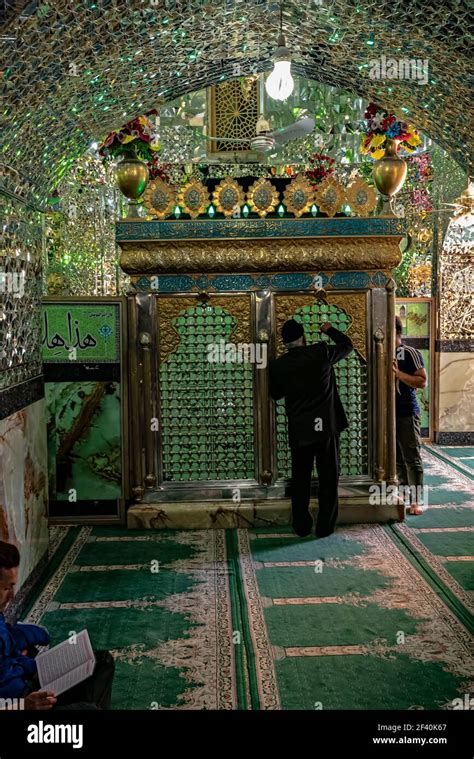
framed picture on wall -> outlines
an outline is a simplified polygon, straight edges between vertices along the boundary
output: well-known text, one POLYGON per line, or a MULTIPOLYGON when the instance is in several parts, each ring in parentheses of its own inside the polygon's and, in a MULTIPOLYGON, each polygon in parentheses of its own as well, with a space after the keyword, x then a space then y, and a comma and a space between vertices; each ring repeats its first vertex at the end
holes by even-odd
POLYGON ((127 374, 124 362, 125 329, 125 299, 120 297, 80 298, 44 298, 42 309, 42 346, 47 412, 48 474, 49 494, 49 518, 51 522, 123 523, 125 514, 125 501, 128 494, 127 441, 127 374))

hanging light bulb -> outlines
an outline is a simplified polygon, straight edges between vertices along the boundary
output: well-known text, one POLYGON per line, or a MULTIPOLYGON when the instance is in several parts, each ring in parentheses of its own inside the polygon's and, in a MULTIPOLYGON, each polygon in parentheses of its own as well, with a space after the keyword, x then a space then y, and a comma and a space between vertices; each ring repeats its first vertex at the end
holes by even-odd
POLYGON ((272 99, 279 100, 286 100, 292 92, 294 87, 294 81, 291 72, 291 55, 289 50, 285 45, 285 38, 281 34, 278 39, 278 46, 275 52, 274 59, 274 69, 267 79, 265 85, 267 93, 272 99))
POLYGON ((291 74, 291 54, 285 43, 285 38, 282 31, 282 4, 280 7, 280 34, 278 38, 277 45, 274 56, 274 69, 267 79, 265 85, 267 93, 272 99, 280 100, 284 100, 292 93, 294 86, 294 81, 291 74))

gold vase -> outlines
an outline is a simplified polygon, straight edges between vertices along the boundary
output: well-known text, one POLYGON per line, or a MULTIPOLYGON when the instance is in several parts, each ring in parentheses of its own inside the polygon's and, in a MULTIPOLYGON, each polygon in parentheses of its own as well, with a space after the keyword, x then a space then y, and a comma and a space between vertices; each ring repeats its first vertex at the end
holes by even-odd
POLYGON ((383 211, 381 215, 386 216, 396 216, 393 207, 393 198, 401 189, 405 181, 407 173, 407 162, 398 156, 398 147, 395 140, 387 138, 385 145, 385 153, 384 157, 374 163, 373 170, 373 176, 375 184, 380 193, 388 199, 388 209, 383 211))
POLYGON ((137 209, 139 199, 145 190, 149 180, 149 171, 145 162, 131 154, 125 156, 118 165, 116 171, 116 175, 117 183, 123 195, 129 199, 129 207, 128 218, 138 218, 138 213, 137 209))

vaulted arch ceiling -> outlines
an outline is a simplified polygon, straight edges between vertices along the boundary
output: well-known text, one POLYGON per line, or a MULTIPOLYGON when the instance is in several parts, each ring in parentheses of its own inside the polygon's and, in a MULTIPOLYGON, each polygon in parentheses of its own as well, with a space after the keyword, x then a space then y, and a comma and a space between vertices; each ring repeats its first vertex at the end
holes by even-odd
MULTIPOLYGON (((270 69, 279 25, 279 4, 262 0, 36 0, 29 2, 9 0, 2 33, 0 76, 3 98, 0 120, 0 160, 29 176, 45 193, 75 157, 83 153, 89 144, 134 116, 179 95, 243 74, 270 69)), ((405 116, 468 169, 472 114, 469 87, 472 72, 468 44, 468 3, 458 0, 431 3, 412 0, 309 0, 304 2, 285 1, 283 5, 283 29, 294 56, 294 73, 342 88, 375 101, 405 116), (371 61, 384 55, 388 58, 427 59, 429 79, 425 86, 414 81, 378 80, 370 77, 371 61)))

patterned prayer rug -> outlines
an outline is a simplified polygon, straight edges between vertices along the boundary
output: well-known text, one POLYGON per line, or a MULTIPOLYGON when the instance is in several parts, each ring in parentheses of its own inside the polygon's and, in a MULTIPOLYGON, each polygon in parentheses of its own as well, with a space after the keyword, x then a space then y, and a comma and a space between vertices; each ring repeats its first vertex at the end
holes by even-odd
POLYGON ((28 615, 28 621, 44 624, 51 632, 54 644, 66 638, 74 631, 88 629, 94 648, 111 650, 116 660, 113 700, 113 708, 136 709, 232 709, 246 706, 243 678, 237 679, 231 623, 231 600, 224 531, 140 532, 101 527, 83 527, 60 565, 48 582, 28 615))
POLYGON ((393 525, 391 529, 405 546, 411 556, 425 571, 442 592, 446 594, 448 601, 457 606, 458 613, 470 619, 471 627, 474 605, 474 472, 457 466, 456 462, 464 460, 473 452, 473 448, 455 449, 456 457, 446 454, 444 449, 432 445, 426 447, 423 454, 426 483, 428 487, 428 508, 421 516, 407 516, 405 523, 393 525))
POLYGON ((473 692, 474 666, 472 654, 472 572, 472 543, 474 506, 471 478, 431 448, 424 453, 430 508, 421 516, 408 518, 404 524, 342 526, 328 539, 297 538, 288 527, 233 530, 132 531, 113 527, 52 527, 49 574, 26 619, 49 627, 54 644, 87 627, 95 649, 111 649, 116 661, 113 709, 326 709, 451 709, 455 700, 473 692))
POLYGON ((470 649, 471 636, 462 623, 420 574, 382 527, 370 524, 339 528, 334 535, 322 541, 296 538, 290 531, 238 530, 238 545, 253 648, 260 709, 452 709, 452 700, 470 692, 469 681, 474 677, 474 663, 470 649))

